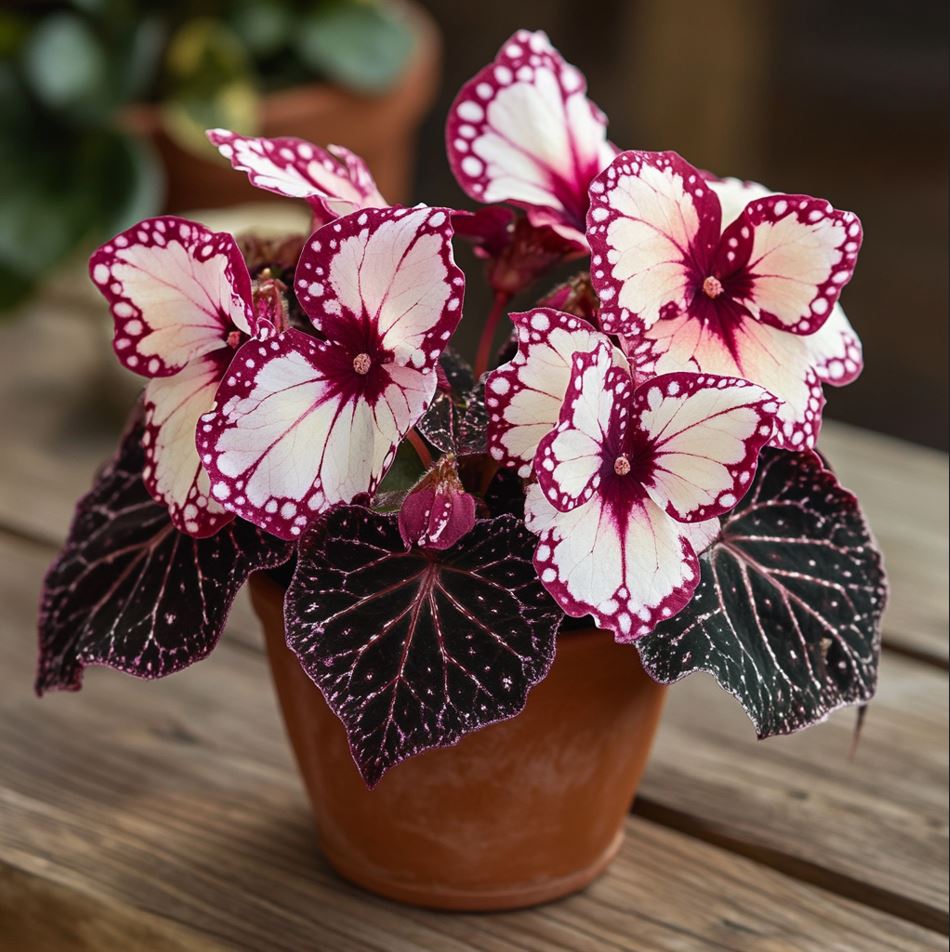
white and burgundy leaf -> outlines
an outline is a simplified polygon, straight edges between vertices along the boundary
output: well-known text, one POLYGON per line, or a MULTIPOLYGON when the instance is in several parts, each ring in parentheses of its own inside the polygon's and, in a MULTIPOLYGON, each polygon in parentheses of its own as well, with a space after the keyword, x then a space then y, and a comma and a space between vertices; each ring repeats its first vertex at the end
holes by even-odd
POLYGON ((620 456, 633 385, 629 372, 613 364, 611 345, 600 342, 594 351, 574 354, 570 380, 560 412, 558 425, 539 442, 535 463, 538 484, 548 501, 560 511, 567 512, 588 501, 600 487, 605 463, 612 464, 620 456), (612 453, 613 443, 618 444, 612 453))
POLYGON ((395 519, 358 507, 340 507, 327 514, 301 544, 299 563, 286 597, 287 641, 346 728, 353 757, 368 786, 374 786, 388 769, 423 750, 455 744, 464 734, 521 712, 530 688, 545 676, 552 662, 561 615, 538 581, 530 560, 532 538, 521 523, 510 515, 480 522, 458 545, 444 553, 405 550, 395 519))
POLYGON ((819 329, 830 316, 843 288, 851 279, 862 240, 861 223, 853 213, 834 209, 827 201, 802 195, 771 195, 751 201, 736 220, 725 229, 708 273, 719 276, 728 294, 757 320, 791 333, 810 334, 819 329))
POLYGON ((861 366, 861 345, 838 305, 830 320, 812 335, 790 334, 745 315, 737 315, 727 340, 711 325, 694 320, 687 315, 658 322, 633 344, 630 356, 638 374, 649 376, 681 370, 727 376, 738 376, 760 384, 776 396, 779 402, 772 445, 792 449, 813 448, 817 442, 825 400, 821 386, 826 376, 837 373, 840 386, 859 375, 861 366))
MULTIPOLYGON (((840 303, 836 303, 819 330, 808 334, 809 353, 814 363, 814 369, 823 382, 838 386, 842 386, 853 381, 860 374, 863 364, 861 343, 846 317, 840 303)), ((724 227, 731 225, 753 201, 775 195, 773 191, 759 183, 731 178, 709 178, 708 183, 720 200, 724 227)))
POLYGON ((352 214, 315 231, 301 256, 295 279, 298 299, 326 341, 292 329, 269 341, 250 341, 239 351, 219 389, 214 410, 202 420, 198 433, 199 452, 212 481, 212 495, 232 511, 283 538, 296 538, 325 508, 373 492, 393 460, 400 441, 426 410, 437 388, 437 360, 460 319, 464 280, 451 255, 451 223, 445 209, 373 209, 352 214))
POLYGON ((180 531, 197 538, 212 535, 235 516, 210 495, 210 480, 200 460, 196 446, 196 431, 200 417, 212 408, 217 389, 228 368, 233 352, 227 348, 211 352, 190 362, 176 375, 149 380, 144 392, 145 426, 142 438, 146 456, 143 474, 145 485, 153 497, 167 506, 173 525, 180 531))
POLYGON ((851 383, 860 375, 863 368, 863 351, 861 341, 848 320, 841 305, 837 303, 828 319, 817 332, 806 337, 809 355, 816 374, 822 382, 839 387, 851 383))
POLYGON ((672 519, 632 482, 627 496, 596 492, 589 501, 568 512, 560 512, 549 503, 537 483, 528 486, 525 503, 525 525, 539 537, 533 564, 542 583, 566 614, 573 617, 592 616, 599 627, 612 631, 619 642, 631 642, 652 630, 659 622, 673 616, 688 603, 699 580, 699 569, 693 541, 707 542, 709 533, 697 534, 695 524, 681 524, 672 519))
POLYGON ((754 200, 766 197, 775 193, 767 187, 757 182, 730 177, 721 178, 706 174, 707 185, 714 190, 720 202, 722 218, 722 227, 726 228, 740 216, 748 204, 754 200))
POLYGON ((229 335, 236 331, 248 336, 254 332, 250 275, 234 238, 226 232, 214 232, 197 223, 169 216, 144 220, 100 247, 90 258, 89 274, 108 302, 115 322, 114 350, 125 367, 149 378, 175 374, 188 362, 227 345, 229 335))
POLYGON ((672 153, 623 153, 593 184, 588 236, 592 247, 592 280, 602 300, 601 320, 605 330, 631 336, 630 358, 638 375, 688 371, 747 378, 782 400, 772 445, 796 449, 814 447, 821 426, 822 382, 845 383, 857 377, 861 367, 860 343, 835 301, 851 276, 861 241, 861 224, 852 213, 835 210, 826 201, 799 195, 774 194, 756 183, 714 178, 693 168, 672 153), (651 193, 643 179, 645 168, 658 183, 651 193), (652 299, 645 321, 636 310, 652 299), (655 169, 668 160, 662 179, 655 169))
POLYGON ((270 341, 250 341, 239 350, 218 390, 215 407, 199 423, 197 443, 201 460, 211 480, 211 496, 235 513, 283 539, 297 538, 324 509, 374 490, 394 458, 400 440, 429 405, 435 386, 435 375, 392 364, 378 366, 365 376, 354 371, 352 356, 343 348, 292 329, 270 341))
POLYGON ((744 380, 678 373, 645 381, 634 392, 628 371, 612 366, 607 343, 591 353, 576 355, 559 426, 541 441, 536 461, 537 483, 528 488, 525 507, 527 527, 540 537, 534 561, 543 584, 566 613, 576 618, 590 613, 600 626, 613 630, 618 641, 637 639, 685 607, 700 577, 695 547, 706 548, 715 529, 715 516, 736 504, 752 478, 759 449, 773 432, 775 402, 771 395, 744 380))
POLYGON ((321 221, 328 221, 362 208, 387 206, 363 160, 345 148, 330 145, 326 150, 307 141, 292 137, 267 138, 242 136, 223 129, 208 130, 208 138, 235 169, 246 173, 253 186, 287 197, 305 199, 321 221))
POLYGON ((674 152, 647 152, 628 151, 620 154, 590 185, 591 205, 587 220, 587 238, 591 248, 591 279, 601 301, 600 323, 607 333, 636 336, 662 319, 686 312, 706 275, 701 273, 718 246, 721 227, 721 212, 718 199, 700 172, 674 152))
POLYGON ((633 403, 631 424, 637 432, 631 457, 652 499, 677 521, 694 522, 710 520, 732 509, 750 486, 760 449, 772 439, 778 402, 772 394, 742 378, 686 373, 659 375, 637 388, 633 403))
MULTIPOLYGON (((510 315, 517 334, 518 350, 512 359, 492 372, 487 379, 485 393, 488 412, 488 449, 493 459, 516 470, 524 478, 531 473, 539 442, 557 423, 570 377, 574 354, 592 351, 608 339, 583 319, 549 308, 537 308, 529 311, 510 315)), ((619 350, 613 349, 614 361, 619 366, 626 366, 626 361, 619 350)))
POLYGON ((886 599, 886 582, 880 555, 854 495, 842 488, 814 452, 790 453, 768 448, 750 492, 722 522, 721 534, 701 559, 702 580, 686 610, 637 643, 645 668, 659 681, 670 684, 695 671, 707 671, 741 703, 755 725, 759 737, 791 733, 822 720, 841 706, 868 703, 876 689, 880 644, 880 621, 886 599))
POLYGON ((116 458, 107 466, 88 495, 80 501, 65 547, 47 573, 40 609, 37 693, 59 689, 78 690, 85 666, 103 665, 146 679, 163 677, 204 658, 216 646, 234 597, 252 571, 278 566, 290 558, 290 546, 238 520, 225 526, 211 538, 195 539, 176 531, 164 506, 151 498, 141 478, 146 459, 141 444, 143 429, 140 423, 130 430, 116 458))
POLYGON ((533 225, 548 225, 582 247, 589 181, 612 159, 616 149, 606 140, 606 117, 586 96, 586 82, 581 73, 562 59, 544 33, 521 30, 504 44, 494 61, 463 86, 449 112, 446 132, 447 154, 456 179, 469 196, 483 203, 509 202, 526 208, 533 225))
POLYGON ((369 356, 374 361, 391 362, 425 372, 433 368, 461 318, 465 278, 453 260, 451 210, 420 206, 413 208, 368 209, 344 217, 317 230, 302 251, 295 275, 296 297, 316 329, 333 342, 369 356))

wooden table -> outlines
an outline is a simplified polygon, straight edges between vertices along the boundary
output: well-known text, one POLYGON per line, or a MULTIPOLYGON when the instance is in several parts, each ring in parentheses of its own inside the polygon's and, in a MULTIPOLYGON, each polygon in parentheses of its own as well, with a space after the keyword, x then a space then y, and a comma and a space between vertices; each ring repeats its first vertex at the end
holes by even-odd
POLYGON ((0 644, 0 950, 29 950, 308 949, 538 950, 571 949, 698 950, 931 950, 947 948, 947 465, 944 455, 829 423, 822 445, 846 483, 859 493, 886 554, 893 592, 887 615, 879 696, 869 709, 856 757, 848 758, 856 716, 848 711, 803 734, 759 743, 739 706, 704 675, 695 675, 674 689, 621 855, 607 874, 582 894, 541 908, 499 915, 449 915, 405 908, 369 896, 335 878, 313 843, 307 806, 282 733, 255 622, 242 600, 222 643, 209 660, 163 682, 145 684, 107 670, 90 670, 82 693, 32 697, 35 613, 40 577, 65 532, 73 502, 112 443, 115 421, 101 417, 107 394, 105 332, 68 300, 37 305, 21 322, 1 328, 0 593, 5 631, 0 644))

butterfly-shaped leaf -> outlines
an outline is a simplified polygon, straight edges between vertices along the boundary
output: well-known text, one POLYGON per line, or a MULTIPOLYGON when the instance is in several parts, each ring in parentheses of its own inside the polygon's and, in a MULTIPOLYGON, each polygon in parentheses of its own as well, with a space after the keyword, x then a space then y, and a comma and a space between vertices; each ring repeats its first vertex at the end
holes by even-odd
POLYGON ((508 202, 525 208, 532 225, 548 227, 584 248, 583 228, 591 179, 612 160, 616 150, 606 139, 606 116, 586 97, 586 81, 579 71, 564 61, 543 32, 520 30, 507 41, 492 62, 462 87, 449 112, 446 133, 447 154, 455 177, 466 193, 481 203, 508 202))
POLYGON ((763 194, 764 189, 738 189, 713 182, 676 153, 628 152, 622 154, 592 182, 587 236, 592 250, 591 277, 601 303, 602 330, 638 339, 629 356, 639 375, 687 371, 742 377, 763 386, 783 401, 772 445, 794 450, 815 447, 821 422, 822 381, 840 384, 860 372, 860 348, 836 301, 854 270, 862 239, 861 223, 853 213, 833 208, 827 201, 803 195, 763 194))
POLYGON ((301 543, 298 567, 286 596, 287 642, 347 729, 353 756, 367 784, 373 787, 390 767, 423 750, 454 744, 465 733, 517 714, 523 708, 528 690, 545 676, 551 664, 561 613, 541 586, 531 562, 533 538, 520 521, 508 515, 480 522, 455 546, 443 552, 405 548, 395 518, 355 506, 335 508, 320 520, 301 543))
POLYGON ((307 527, 334 504, 351 502, 357 495, 374 492, 392 463, 401 441, 427 409, 437 389, 437 360, 460 319, 465 279, 453 260, 449 210, 422 207, 371 209, 347 215, 315 231, 300 256, 294 279, 295 295, 321 339, 292 327, 274 339, 249 341, 240 348, 217 392, 214 410, 202 417, 196 438, 202 462, 210 478, 212 496, 229 510, 284 539, 302 538, 307 527))
POLYGON ((880 642, 879 624, 886 598, 886 583, 881 558, 854 495, 842 488, 814 451, 796 454, 769 448, 763 452, 759 472, 747 496, 723 519, 720 536, 701 557, 701 581, 689 606, 636 643, 645 666, 655 679, 669 684, 699 669, 710 673, 740 701, 754 723, 759 737, 790 733, 816 723, 841 706, 867 703, 876 688, 880 642))

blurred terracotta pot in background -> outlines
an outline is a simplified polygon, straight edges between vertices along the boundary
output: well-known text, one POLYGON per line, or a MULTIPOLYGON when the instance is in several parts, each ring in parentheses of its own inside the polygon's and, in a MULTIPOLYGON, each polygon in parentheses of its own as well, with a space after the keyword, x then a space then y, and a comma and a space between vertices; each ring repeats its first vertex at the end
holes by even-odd
MULTIPOLYGON (((345 146, 366 160, 382 194, 392 203, 404 202, 409 196, 417 130, 436 94, 439 80, 441 51, 439 34, 429 15, 416 5, 408 7, 416 38, 411 60, 394 88, 379 96, 358 95, 325 83, 290 88, 266 95, 262 100, 259 134, 266 137, 294 136, 322 145, 333 143, 345 146)), ((142 103, 123 111, 122 126, 150 140, 160 156, 166 173, 165 212, 222 207, 269 198, 281 198, 251 186, 244 175, 234 172, 209 143, 206 160, 181 147, 166 134, 159 107, 142 103)))
POLYGON ((617 645, 608 633, 591 629, 565 633, 559 638, 556 658, 548 677, 532 690, 521 715, 467 735, 456 746, 427 751, 391 769, 373 791, 368 791, 351 759, 345 731, 284 641, 282 588, 260 574, 251 579, 251 599, 263 626, 275 685, 289 736, 312 804, 319 841, 330 863, 343 877, 375 893, 410 904, 456 910, 496 910, 528 906, 554 899, 585 887, 605 869, 621 846, 626 818, 645 766, 666 693, 644 673, 635 648, 617 645))

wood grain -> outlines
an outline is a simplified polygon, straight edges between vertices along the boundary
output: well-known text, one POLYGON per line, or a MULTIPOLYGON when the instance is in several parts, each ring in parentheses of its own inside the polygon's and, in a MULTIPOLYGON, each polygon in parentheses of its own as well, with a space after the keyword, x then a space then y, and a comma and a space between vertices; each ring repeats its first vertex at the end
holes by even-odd
POLYGON ((699 674, 675 686, 626 844, 615 867, 587 893, 543 909, 500 916, 446 916, 405 909, 368 897, 336 880, 311 844, 308 815, 275 713, 255 619, 241 597, 221 647, 202 665, 155 685, 139 683, 113 672, 93 670, 83 693, 36 700, 31 695, 36 600, 41 574, 67 529, 74 503, 111 447, 133 389, 115 386, 101 314, 85 317, 40 302, 26 320, 0 328, 0 441, 0 592, 5 634, 0 646, 0 949, 88 949, 121 948, 546 949, 932 949, 946 947, 947 879, 947 461, 945 455, 829 422, 821 445, 845 484, 858 493, 884 551, 892 583, 879 697, 871 704, 855 758, 849 758, 855 717, 843 712, 803 735, 757 743, 742 711, 708 678, 699 674))
POLYGON ((128 930, 127 948, 251 949, 524 950, 574 949, 701 950, 931 950, 940 938, 919 926, 810 885, 731 852, 645 819, 631 817, 624 851, 609 873, 583 894, 541 909, 490 916, 447 915, 407 909, 368 896, 336 879, 313 845, 306 804, 287 752, 262 656, 230 640, 206 662, 164 681, 145 684, 108 670, 90 670, 85 691, 37 700, 28 692, 34 659, 31 626, 37 579, 47 554, 0 537, 0 590, 10 637, 0 640, 0 799, 0 921, 14 924, 17 950, 48 949, 50 937, 66 936, 80 949, 109 948, 108 938, 128 930), (31 910, 42 910, 43 921, 32 924, 31 910))
POLYGON ((0 860, 0 936, 6 948, 20 952, 35 950, 69 950, 73 952, 99 952, 116 949, 126 952, 222 952, 225 947, 198 932, 180 925, 171 918, 165 918, 58 883, 53 879, 24 872, 0 860))
POLYGON ((947 770, 947 674, 896 655, 884 655, 878 697, 870 704, 854 757, 850 756, 856 720, 855 712, 841 712, 801 734, 758 742, 742 709, 707 675, 698 674, 673 687, 637 807, 641 814, 748 855, 807 880, 942 931, 946 930, 948 885, 947 770))
POLYGON ((838 474, 840 481, 857 495, 885 556, 891 593, 884 619, 884 644, 946 667, 948 659, 948 463, 946 454, 838 423, 826 424, 819 445, 838 474))

